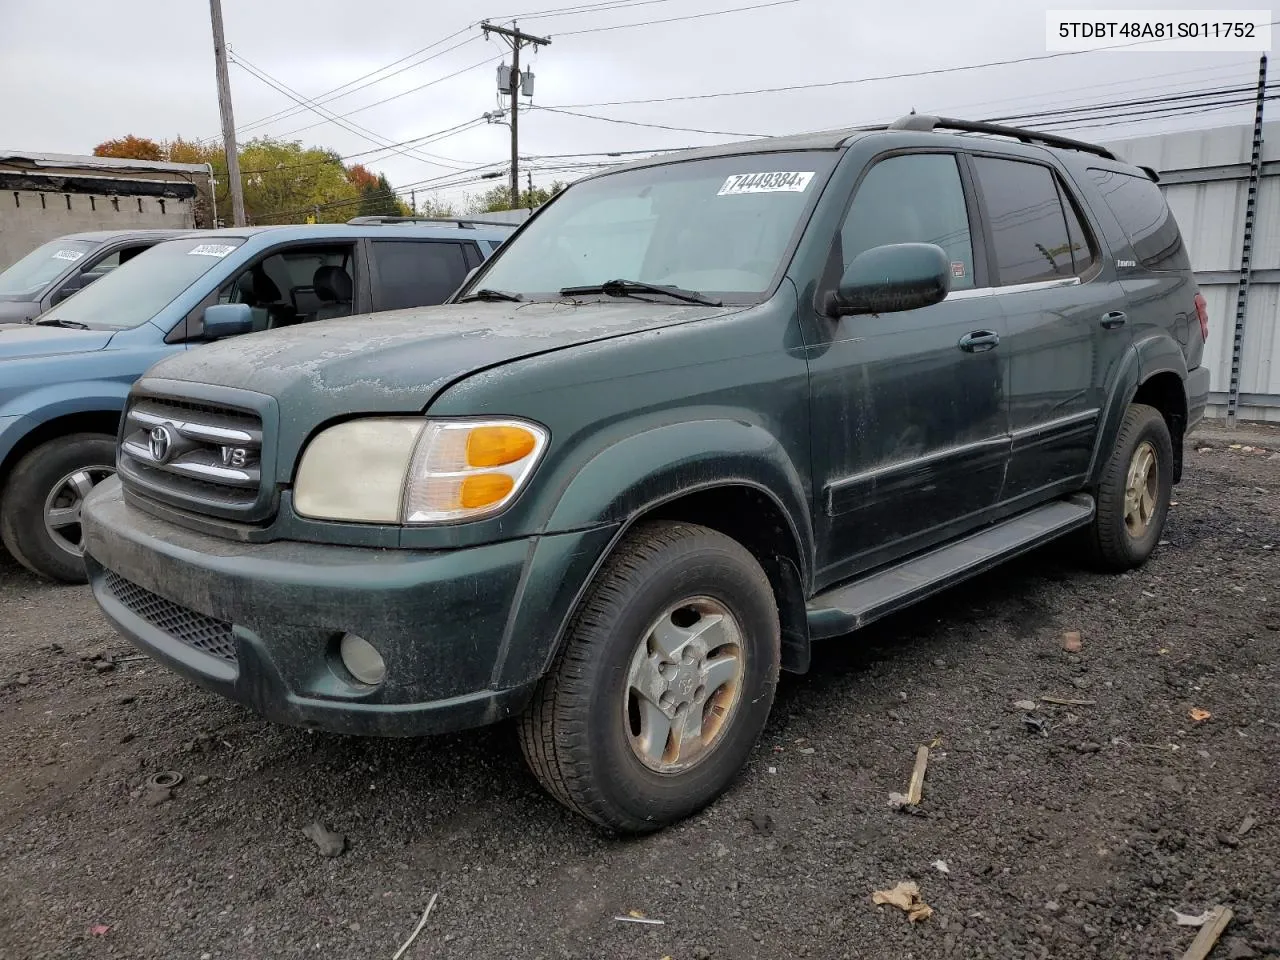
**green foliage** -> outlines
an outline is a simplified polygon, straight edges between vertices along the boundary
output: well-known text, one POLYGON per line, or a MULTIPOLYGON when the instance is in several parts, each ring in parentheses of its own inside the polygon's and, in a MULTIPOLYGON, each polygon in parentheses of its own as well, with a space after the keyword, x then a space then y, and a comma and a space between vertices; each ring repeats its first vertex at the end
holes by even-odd
MULTIPOLYGON (((248 223, 304 223, 313 215, 320 222, 343 222, 357 215, 408 215, 410 208, 396 197, 385 175, 375 175, 360 164, 345 166, 340 155, 328 148, 303 146, 302 142, 260 137, 239 145, 239 162, 248 223)), ((131 135, 97 145, 95 155, 211 165, 216 184, 216 207, 222 224, 230 224, 231 201, 225 154, 220 144, 207 145, 177 137, 171 141, 159 142, 131 135)), ((196 203, 196 221, 198 226, 211 226, 213 221, 207 190, 203 189, 196 203)))
MULTIPOLYGON (((513 209, 510 186, 506 185, 492 188, 471 201, 468 212, 473 214, 503 211, 513 209)), ((531 190, 520 191, 519 203, 514 206, 518 209, 532 209, 542 205, 564 189, 566 184, 556 181, 546 188, 536 187, 531 190)))

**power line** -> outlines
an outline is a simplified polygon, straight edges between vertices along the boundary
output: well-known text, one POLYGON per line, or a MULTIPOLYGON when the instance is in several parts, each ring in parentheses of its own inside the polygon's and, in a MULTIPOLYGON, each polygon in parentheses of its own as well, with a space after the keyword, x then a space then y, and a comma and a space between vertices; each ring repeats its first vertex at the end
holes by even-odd
POLYGON ((498 20, 526 20, 603 12, 619 9, 670 2, 675 0, 604 0, 604 2, 553 9, 512 14, 486 18, 491 21, 498 20))
POLYGON ((535 105, 528 109, 538 110, 582 118, 624 125, 721 136, 744 137, 756 138, 771 136, 763 134, 721 131, 642 122, 582 113, 556 107, 540 106, 535 105))
MULTIPOLYGON (((358 113, 365 111, 465 74, 480 67, 494 63, 502 58, 498 55, 484 60, 413 88, 346 112, 337 116, 346 118, 358 113)), ((321 126, 325 121, 321 121, 278 135, 285 137, 321 126)))
MULTIPOLYGON (((412 144, 423 145, 443 139, 449 136, 484 124, 483 118, 477 117, 457 125, 394 144, 390 144, 385 148, 376 148, 340 156, 337 159, 343 162, 365 156, 371 153, 378 153, 384 149, 412 144)), ((331 159, 327 159, 282 165, 278 167, 247 171, 243 171, 243 175, 275 172, 279 170, 319 166, 331 163, 331 159)), ((459 171, 467 168, 459 167, 459 171)))
POLYGON ((773 7, 800 2, 800 0, 772 0, 772 2, 761 3, 747 6, 656 20, 604 26, 552 34, 553 37, 564 37, 638 27, 657 25, 724 15, 773 7))
POLYGON ((294 100, 301 105, 367 141, 377 144, 380 149, 366 152, 378 152, 389 149, 395 154, 403 155, 408 154, 421 161, 436 166, 449 166, 411 153, 412 148, 407 145, 410 141, 400 144, 391 144, 388 138, 360 125, 335 116, 332 112, 322 108, 240 56, 233 56, 231 60, 253 76, 294 100))
POLYGON ((1109 50, 1121 49, 1161 41, 1157 40, 1144 40, 1084 50, 1065 51, 949 67, 857 78, 702 94, 694 94, 585 103, 559 104, 553 106, 562 109, 569 109, 664 103, 714 99, 837 87, 948 74, 1055 59, 1109 50))
MULTIPOLYGON (((364 84, 349 90, 347 88, 431 50, 468 31, 472 25, 468 26, 386 65, 322 93, 311 99, 319 103, 325 103, 336 100, 365 87, 379 82, 413 67, 421 65, 475 40, 474 36, 447 49, 394 72, 369 84, 364 84)), ((244 132, 302 112, 295 107, 291 107, 250 122, 239 128, 238 132, 244 132)))

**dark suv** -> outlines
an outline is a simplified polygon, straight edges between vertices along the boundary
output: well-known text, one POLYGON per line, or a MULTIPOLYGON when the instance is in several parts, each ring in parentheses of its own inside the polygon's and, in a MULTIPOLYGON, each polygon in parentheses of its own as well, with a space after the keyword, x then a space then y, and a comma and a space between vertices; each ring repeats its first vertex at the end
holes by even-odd
POLYGON ((870 621, 1052 539, 1071 535, 1098 566, 1117 571, 1143 564, 1158 544, 1187 431, 1204 413, 1210 376, 1201 363, 1208 323, 1179 230, 1151 174, 1097 147, 1034 132, 912 115, 892 125, 725 145, 643 160, 577 182, 535 213, 447 304, 388 316, 337 321, 214 344, 158 363, 133 386, 119 433, 118 475, 85 503, 86 562, 96 599, 118 629, 165 665, 282 723, 349 733, 414 736, 515 718, 528 764, 547 790, 571 809, 614 831, 648 831, 698 811, 733 781, 767 722, 780 670, 806 671, 813 640, 848 636, 870 621))

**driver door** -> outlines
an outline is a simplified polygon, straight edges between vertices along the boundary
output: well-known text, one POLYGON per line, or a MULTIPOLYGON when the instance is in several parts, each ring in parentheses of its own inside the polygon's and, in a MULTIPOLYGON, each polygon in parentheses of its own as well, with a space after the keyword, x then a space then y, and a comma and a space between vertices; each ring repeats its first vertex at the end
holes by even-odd
POLYGON ((998 341, 1005 331, 1000 311, 985 284, 986 263, 976 209, 960 158, 949 152, 894 153, 875 160, 854 191, 841 230, 833 240, 823 288, 832 289, 857 254, 883 244, 919 242, 941 245, 951 262, 952 292, 937 305, 887 314, 817 319, 815 327, 829 336, 810 350, 811 420, 819 552, 818 589, 938 543, 985 522, 996 504, 1010 452, 1005 393, 1008 349, 998 341))

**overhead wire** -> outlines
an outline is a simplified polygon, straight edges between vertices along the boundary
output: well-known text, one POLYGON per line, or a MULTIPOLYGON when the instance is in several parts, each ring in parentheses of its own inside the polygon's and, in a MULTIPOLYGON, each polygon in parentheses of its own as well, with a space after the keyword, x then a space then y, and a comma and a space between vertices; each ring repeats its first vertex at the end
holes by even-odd
POLYGON ((573 36, 624 29, 658 25, 725 15, 762 9, 801 2, 798 0, 771 0, 768 2, 734 8, 648 21, 603 26, 550 34, 552 38, 573 36))

